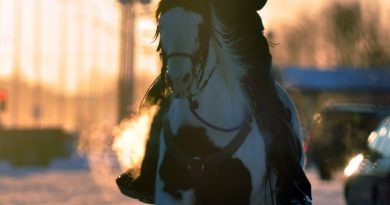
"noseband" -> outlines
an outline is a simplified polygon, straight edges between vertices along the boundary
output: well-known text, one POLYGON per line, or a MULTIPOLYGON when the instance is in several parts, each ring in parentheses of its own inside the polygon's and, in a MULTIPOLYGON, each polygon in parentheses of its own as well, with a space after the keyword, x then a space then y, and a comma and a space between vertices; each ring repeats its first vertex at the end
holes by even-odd
POLYGON ((206 79, 204 79, 205 67, 205 62, 207 61, 202 61, 199 52, 200 54, 200 49, 198 52, 193 55, 187 53, 181 52, 177 52, 169 54, 166 57, 165 62, 167 62, 169 58, 180 57, 189 58, 191 61, 192 65, 191 72, 193 77, 197 78, 196 88, 195 92, 191 93, 187 96, 184 98, 192 97, 197 95, 202 92, 208 83, 209 80, 214 72, 216 68, 216 64, 213 68, 209 74, 206 79))
POLYGON ((197 55, 193 55, 186 53, 181 52, 177 52, 175 53, 174 53, 167 55, 167 59, 174 57, 186 57, 190 59, 192 63, 198 63, 201 61, 195 56, 197 55))

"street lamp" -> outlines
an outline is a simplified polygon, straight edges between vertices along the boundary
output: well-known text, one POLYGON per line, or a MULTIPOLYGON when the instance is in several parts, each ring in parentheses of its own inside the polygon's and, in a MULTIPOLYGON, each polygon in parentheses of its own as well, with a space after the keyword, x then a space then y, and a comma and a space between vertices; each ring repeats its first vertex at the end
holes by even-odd
POLYGON ((119 121, 125 118, 132 113, 131 106, 134 101, 134 49, 134 40, 135 36, 134 32, 135 26, 135 19, 136 17, 134 3, 139 2, 143 4, 148 4, 152 0, 117 0, 122 4, 121 35, 121 49, 120 53, 121 57, 120 59, 119 84, 118 91, 119 121))

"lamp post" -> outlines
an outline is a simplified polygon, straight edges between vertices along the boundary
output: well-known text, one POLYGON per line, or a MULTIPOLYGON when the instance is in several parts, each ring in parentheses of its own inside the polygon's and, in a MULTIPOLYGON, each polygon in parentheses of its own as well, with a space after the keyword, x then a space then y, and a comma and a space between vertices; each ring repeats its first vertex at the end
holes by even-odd
POLYGON ((120 55, 119 86, 119 98, 118 102, 119 106, 119 120, 123 119, 131 113, 131 105, 134 100, 134 48, 134 43, 135 33, 134 35, 136 17, 134 4, 137 2, 144 4, 150 3, 150 0, 117 0, 122 4, 121 19, 121 28, 120 55))
POLYGON ((67 36, 68 30, 68 26, 69 28, 67 17, 69 13, 68 10, 68 4, 67 0, 62 0, 60 9, 59 22, 58 22, 61 26, 58 28, 60 29, 59 36, 59 48, 58 57, 59 61, 58 68, 59 72, 58 73, 58 93, 57 97, 58 99, 57 106, 57 110, 58 124, 68 126, 69 123, 67 119, 69 114, 68 105, 69 98, 65 88, 67 71, 68 67, 68 50, 67 46, 69 41, 67 36))
POLYGON ((41 59, 42 55, 41 34, 41 0, 35 0, 34 4, 35 8, 34 9, 35 13, 33 37, 34 38, 33 45, 34 52, 33 61, 33 65, 35 77, 34 88, 33 111, 34 125, 38 127, 39 126, 41 125, 42 111, 42 100, 41 102, 42 95, 41 80, 42 82, 41 75, 41 65, 42 67, 41 59))
POLYGON ((5 111, 8 98, 8 95, 6 90, 1 88, 0 89, 0 128, 1 130, 3 126, 2 115, 3 111, 5 111))

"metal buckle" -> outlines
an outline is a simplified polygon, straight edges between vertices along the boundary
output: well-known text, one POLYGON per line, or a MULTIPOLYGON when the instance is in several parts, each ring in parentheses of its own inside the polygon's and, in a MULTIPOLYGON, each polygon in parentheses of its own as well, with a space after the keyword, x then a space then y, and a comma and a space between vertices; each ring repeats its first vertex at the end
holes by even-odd
POLYGON ((198 168, 198 170, 202 170, 202 172, 205 168, 205 166, 201 158, 199 157, 193 157, 190 163, 187 164, 187 170, 190 171, 198 168))
POLYGON ((193 180, 199 180, 202 176, 205 169, 205 166, 202 159, 199 157, 193 157, 191 161, 187 165, 187 169, 190 175, 193 180))

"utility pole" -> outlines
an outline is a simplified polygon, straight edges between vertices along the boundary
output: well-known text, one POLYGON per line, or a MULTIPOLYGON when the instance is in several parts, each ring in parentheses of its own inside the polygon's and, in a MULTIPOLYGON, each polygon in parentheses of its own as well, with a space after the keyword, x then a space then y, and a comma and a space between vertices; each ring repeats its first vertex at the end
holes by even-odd
POLYGON ((99 62, 99 54, 100 42, 98 42, 100 38, 99 37, 100 20, 98 16, 98 13, 95 9, 92 14, 92 22, 93 26, 92 30, 93 36, 91 37, 92 43, 91 47, 92 47, 91 57, 92 61, 92 69, 91 73, 89 77, 89 96, 88 100, 89 104, 89 109, 90 123, 95 123, 99 120, 95 119, 98 117, 98 113, 95 112, 97 112, 99 108, 97 109, 92 107, 96 106, 98 101, 99 83, 95 83, 100 81, 99 80, 98 70, 99 62))
POLYGON ((42 77, 41 68, 42 64, 41 63, 42 54, 41 35, 41 0, 35 0, 35 5, 34 3, 35 8, 34 31, 33 45, 34 49, 33 63, 35 78, 35 82, 34 80, 35 85, 34 89, 33 106, 33 115, 35 123, 34 123, 38 128, 41 124, 42 112, 42 89, 41 80, 42 82, 41 75, 42 77))
POLYGON ((118 99, 119 107, 119 116, 119 121, 129 116, 132 102, 133 102, 134 84, 133 68, 134 46, 134 22, 135 14, 133 6, 134 1, 128 0, 130 1, 121 0, 122 5, 120 30, 121 35, 120 46, 120 59, 119 63, 120 67, 119 72, 119 90, 118 94, 119 100, 118 99))
POLYGON ((14 3, 14 20, 15 18, 13 37, 14 44, 13 51, 12 63, 13 75, 12 90, 9 95, 11 95, 13 100, 12 104, 13 104, 12 108, 13 124, 14 128, 19 126, 19 100, 20 78, 20 62, 21 38, 22 26, 21 17, 22 13, 23 13, 21 4, 21 0, 15 0, 14 3))
POLYGON ((75 76, 78 87, 76 97, 77 102, 75 120, 77 122, 76 129, 80 130, 86 127, 86 116, 85 111, 86 107, 85 104, 85 100, 86 92, 84 92, 85 86, 84 87, 85 80, 85 76, 89 76, 88 75, 85 70, 85 32, 85 26, 84 24, 85 20, 83 14, 84 8, 78 3, 76 12, 77 24, 77 38, 75 42, 76 43, 75 47, 77 48, 76 65, 78 72, 79 73, 75 76))
POLYGON ((134 100, 134 48, 135 28, 136 14, 134 4, 137 2, 141 2, 142 4, 146 4, 150 3, 150 0, 118 0, 122 4, 121 21, 121 41, 120 52, 119 91, 119 121, 123 119, 128 116, 131 112, 131 106, 134 100))
POLYGON ((61 10, 59 22, 61 26, 60 27, 60 32, 59 55, 59 61, 58 90, 58 94, 57 96, 58 100, 57 109, 58 123, 63 125, 68 126, 68 100, 66 91, 65 87, 65 83, 67 73, 66 71, 68 63, 68 51, 67 47, 68 43, 68 34, 67 36, 68 28, 68 22, 67 18, 68 14, 68 7, 67 0, 62 0, 61 10))
MULTIPOLYGON (((3 126, 3 121, 2 116, 4 109, 5 111, 6 100, 7 96, 6 98, 6 92, 4 89, 3 91, 1 87, 0 88, 0 130, 1 130, 3 126)), ((2 45, 1 30, 1 17, 2 11, 1 13, 2 7, 2 1, 0 0, 0 45, 2 45)), ((0 63, 1 61, 1 51, 0 53, 0 63)), ((1 70, 1 66, 0 68, 1 70)))

